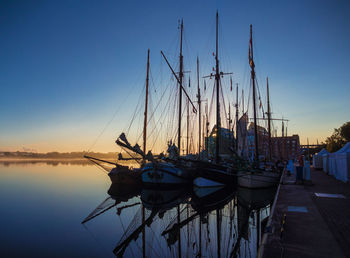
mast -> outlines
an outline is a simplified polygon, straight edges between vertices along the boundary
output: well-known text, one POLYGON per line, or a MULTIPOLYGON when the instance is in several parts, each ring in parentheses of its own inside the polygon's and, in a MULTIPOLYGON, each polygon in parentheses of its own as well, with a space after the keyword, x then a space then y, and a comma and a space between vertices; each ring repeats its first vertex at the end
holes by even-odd
MULTIPOLYGON (((148 100, 149 79, 149 61, 150 51, 148 48, 147 61, 147 67, 146 84, 145 105, 144 120, 143 139, 143 151, 146 155, 146 142, 147 130, 147 126, 148 100)), ((146 244, 146 235, 145 228, 143 228, 142 233, 142 254, 144 258, 146 257, 146 252, 145 248, 146 244)), ((142 223, 146 222, 145 221, 145 208, 142 204, 142 223)), ((145 162, 145 158, 144 157, 143 162, 145 162)))
POLYGON ((242 112, 244 116, 244 89, 242 89, 242 112))
MULTIPOLYGON (((147 63, 147 69, 146 82, 146 86, 145 103, 144 121, 143 138, 143 151, 145 154, 146 156, 146 145, 147 127, 147 121, 148 97, 149 79, 149 59, 150 51, 148 48, 147 63)), ((145 162, 145 157, 143 161, 145 162)))
POLYGON ((252 29, 252 25, 250 25, 250 33, 249 52, 249 62, 251 69, 251 77, 253 85, 253 100, 254 120, 254 128, 255 148, 255 160, 257 164, 258 168, 259 166, 259 155, 258 146, 259 148, 258 141, 257 125, 256 112, 256 98, 255 79, 255 67, 253 59, 253 46, 252 29))
POLYGON ((216 12, 216 54, 215 58, 216 64, 216 72, 215 76, 216 84, 216 127, 217 131, 216 138, 216 163, 219 163, 219 149, 220 142, 219 144, 220 138, 220 129, 221 125, 220 118, 220 105, 219 101, 220 83, 219 63, 218 56, 218 12, 216 12))
POLYGON ((232 123, 231 119, 231 115, 230 102, 229 104, 229 111, 228 116, 229 114, 229 120, 228 118, 229 122, 229 131, 231 131, 231 121, 232 123))
POLYGON ((238 118, 239 114, 238 107, 238 83, 236 83, 236 105, 235 103, 236 111, 236 147, 235 145, 236 149, 236 154, 238 154, 238 118))
MULTIPOLYGON (((187 98, 187 120, 186 124, 187 130, 186 129, 187 133, 186 131, 187 138, 186 145, 186 155, 190 154, 189 153, 189 142, 190 138, 189 133, 189 101, 187 98)), ((189 79, 189 86, 190 84, 190 77, 189 79)))
POLYGON ((197 55, 197 88, 198 92, 197 95, 198 101, 199 117, 199 132, 198 153, 200 156, 201 146, 201 99, 199 83, 199 59, 197 55))
POLYGON ((268 132, 269 148, 269 158, 271 162, 272 160, 272 153, 271 136, 271 113, 270 109, 269 92, 269 85, 268 76, 267 79, 267 103, 268 109, 267 113, 268 117, 268 132))
POLYGON ((183 61, 182 50, 183 32, 183 19, 181 20, 180 37, 180 54, 179 58, 180 64, 179 79, 180 83, 179 90, 179 108, 178 113, 179 111, 178 118, 178 142, 179 156, 181 152, 181 120, 182 102, 182 89, 183 71, 183 61))

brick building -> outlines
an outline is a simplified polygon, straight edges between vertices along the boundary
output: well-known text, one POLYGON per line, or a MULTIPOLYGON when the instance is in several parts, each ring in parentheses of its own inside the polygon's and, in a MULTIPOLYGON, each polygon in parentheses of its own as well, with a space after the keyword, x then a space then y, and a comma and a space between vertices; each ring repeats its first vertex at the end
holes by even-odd
POLYGON ((296 158, 300 153, 301 149, 300 148, 300 144, 299 135, 293 135, 291 136, 277 137, 273 137, 271 138, 272 148, 272 156, 276 159, 283 160, 287 160, 296 158))

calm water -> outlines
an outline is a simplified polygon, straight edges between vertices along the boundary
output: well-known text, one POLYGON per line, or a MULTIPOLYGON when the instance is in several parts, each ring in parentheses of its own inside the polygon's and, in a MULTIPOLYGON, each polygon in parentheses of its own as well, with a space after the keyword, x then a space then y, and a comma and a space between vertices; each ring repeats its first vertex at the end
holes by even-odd
POLYGON ((95 257, 113 257, 120 254, 126 257, 142 257, 143 253, 147 257, 191 257, 200 255, 207 257, 228 257, 232 255, 239 257, 255 257, 260 239, 261 225, 269 215, 269 206, 274 196, 274 190, 251 191, 244 189, 220 189, 201 191, 197 189, 160 190, 134 189, 111 186, 108 176, 94 166, 61 164, 29 163, 6 164, 0 163, 0 196, 1 218, 0 251, 2 256, 7 257, 34 256, 39 257, 70 257, 74 256, 95 257), (87 218, 85 224, 80 223, 87 218))

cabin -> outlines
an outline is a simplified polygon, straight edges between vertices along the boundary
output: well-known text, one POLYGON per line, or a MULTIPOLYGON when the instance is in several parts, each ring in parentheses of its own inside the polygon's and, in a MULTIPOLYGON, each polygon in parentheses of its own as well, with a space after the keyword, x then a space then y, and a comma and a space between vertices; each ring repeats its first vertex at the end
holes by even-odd
MULTIPOLYGON (((232 156, 232 149, 234 145, 234 136, 233 131, 230 130, 226 128, 220 128, 220 139, 219 150, 220 156, 224 157, 228 157, 232 156)), ((217 128, 215 124, 209 136, 205 138, 205 143, 208 148, 208 155, 215 158, 216 152, 217 128)))

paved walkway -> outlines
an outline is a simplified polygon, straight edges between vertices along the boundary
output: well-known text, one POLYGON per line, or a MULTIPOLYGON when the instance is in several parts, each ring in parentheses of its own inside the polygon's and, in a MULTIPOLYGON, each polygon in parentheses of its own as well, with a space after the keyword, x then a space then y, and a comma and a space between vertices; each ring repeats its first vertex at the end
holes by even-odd
POLYGON ((350 257, 350 184, 341 182, 319 170, 311 169, 311 175, 312 185, 299 185, 295 184, 295 175, 288 176, 286 175, 281 186, 274 213, 272 220, 273 232, 268 237, 264 247, 263 257, 350 257), (341 194, 346 198, 317 197, 314 193, 341 194))

